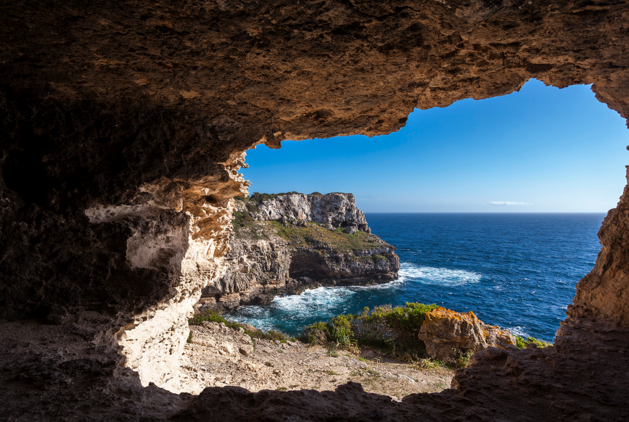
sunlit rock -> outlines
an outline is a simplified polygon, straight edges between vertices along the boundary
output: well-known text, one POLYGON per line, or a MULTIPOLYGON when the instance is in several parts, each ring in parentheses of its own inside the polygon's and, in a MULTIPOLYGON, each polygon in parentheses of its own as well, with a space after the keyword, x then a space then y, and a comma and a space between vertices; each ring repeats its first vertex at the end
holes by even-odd
POLYGON ((505 348, 511 346, 515 347, 515 337, 507 330, 485 324, 477 318, 474 312, 460 313, 440 307, 427 313, 424 322, 420 328, 419 337, 425 344, 427 353, 431 358, 448 361, 454 360, 463 353, 474 352, 491 347, 505 348))

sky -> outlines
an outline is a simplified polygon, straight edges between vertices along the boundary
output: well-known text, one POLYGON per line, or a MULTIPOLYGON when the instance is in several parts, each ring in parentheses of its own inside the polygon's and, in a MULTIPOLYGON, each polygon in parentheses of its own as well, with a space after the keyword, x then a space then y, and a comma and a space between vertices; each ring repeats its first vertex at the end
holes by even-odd
POLYGON ((589 85, 579 85, 561 89, 545 86, 541 81, 529 80, 520 91, 505 96, 478 101, 469 99, 457 102, 448 107, 413 111, 404 128, 392 134, 374 137, 354 136, 298 141, 283 141, 281 150, 273 150, 263 145, 247 152, 248 168, 241 171, 251 183, 250 192, 273 193, 295 191, 306 193, 350 192, 354 194, 359 208, 366 212, 605 212, 616 206, 625 184, 625 165, 629 164, 629 130, 619 114, 597 101, 589 85))

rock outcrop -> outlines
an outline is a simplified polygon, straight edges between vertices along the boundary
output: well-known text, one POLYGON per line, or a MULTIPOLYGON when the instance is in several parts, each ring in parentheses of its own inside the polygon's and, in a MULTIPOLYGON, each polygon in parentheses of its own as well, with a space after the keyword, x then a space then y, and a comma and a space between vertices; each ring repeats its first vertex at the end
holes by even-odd
POLYGON ((532 77, 556 87, 590 83, 598 99, 629 119, 629 3, 625 0, 526 1, 522 0, 350 1, 223 0, 209 1, 4 0, 0 5, 0 314, 0 418, 11 420, 234 420, 417 420, 505 420, 533 418, 540 420, 621 420, 627 416, 629 273, 629 199, 626 192, 617 208, 608 215, 599 234, 603 248, 592 273, 583 279, 553 348, 518 351, 487 349, 453 382, 454 389, 438 395, 414 395, 399 405, 350 383, 334 392, 248 392, 240 388, 207 389, 197 397, 167 393, 161 386, 177 391, 176 368, 186 336, 185 321, 203 287, 220 279, 226 270, 232 197, 245 194, 246 184, 237 174, 244 151, 261 142, 277 149, 282 141, 355 134, 373 136, 398 130, 414 108, 444 107, 463 98, 481 99, 511 93, 532 77))
POLYGON ((460 313, 440 307, 427 313, 424 322, 420 328, 419 337, 425 344, 427 353, 430 357, 445 361, 454 360, 462 353, 474 353, 489 347, 506 348, 511 347, 515 348, 516 341, 514 336, 507 330, 496 326, 489 326, 480 321, 472 311, 465 313, 460 313))
POLYGON ((265 221, 279 220, 283 222, 305 223, 310 222, 317 223, 331 229, 346 228, 348 232, 362 231, 367 233, 371 233, 363 212, 357 208, 353 193, 332 193, 324 195, 317 193, 307 195, 294 192, 286 194, 264 194, 254 193, 250 199, 256 204, 246 208, 254 220, 265 221))
POLYGON ((221 312, 232 310, 242 305, 269 303, 277 294, 297 294, 307 289, 328 285, 368 285, 395 280, 400 267, 399 258, 395 252, 395 248, 371 233, 363 212, 356 207, 354 195, 344 193, 333 193, 325 195, 289 193, 285 194, 255 194, 248 198, 241 198, 235 202, 234 219, 235 232, 230 239, 231 252, 226 255, 227 271, 224 277, 205 288, 201 299, 197 306, 198 311, 211 310, 221 312))

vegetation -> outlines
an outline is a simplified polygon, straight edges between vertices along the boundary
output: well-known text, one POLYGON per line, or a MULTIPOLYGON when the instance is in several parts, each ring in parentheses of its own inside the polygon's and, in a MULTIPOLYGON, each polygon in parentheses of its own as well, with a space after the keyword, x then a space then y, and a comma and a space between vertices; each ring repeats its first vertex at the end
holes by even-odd
MULTIPOLYGON (((367 250, 382 247, 382 241, 375 235, 360 231, 351 234, 345 233, 343 228, 331 230, 316 223, 295 221, 297 225, 285 224, 279 221, 255 221, 249 212, 234 211, 232 223, 237 235, 260 239, 269 239, 274 235, 287 241, 289 248, 294 249, 304 247, 312 248, 321 255, 327 255, 331 253, 345 253, 360 250, 367 250)), ((366 260, 385 260, 389 258, 385 255, 379 254, 363 257, 353 257, 355 261, 366 260)))
POLYGON ((233 216, 234 217, 232 221, 233 225, 235 229, 246 227, 252 227, 256 222, 249 213, 245 213, 234 211, 233 216))
MULTIPOLYGON (((240 211, 234 211, 232 220, 234 229, 239 237, 247 237, 255 239, 270 239, 275 236, 279 237, 287 241, 288 247, 293 249, 307 247, 324 256, 334 253, 346 253, 361 250, 368 250, 384 246, 382 241, 375 235, 360 231, 350 234, 345 232, 343 227, 333 230, 316 223, 297 220, 288 222, 276 221, 257 221, 251 216, 261 211, 257 207, 263 202, 282 195, 296 194, 299 192, 293 192, 273 194, 259 193, 255 192, 249 198, 239 197, 234 198, 244 204, 244 208, 239 206, 240 211)), ((362 257, 357 256, 351 257, 355 261, 371 260, 375 261, 388 259, 387 253, 362 257)), ((318 191, 309 195, 322 196, 318 191)))
MULTIPOLYGON (((278 221, 267 221, 266 226, 278 236, 288 241, 290 248, 309 247, 320 248, 323 252, 327 249, 331 249, 333 252, 340 253, 352 252, 358 250, 366 250, 383 246, 380 240, 377 236, 362 231, 358 231, 352 234, 344 233, 343 228, 332 230, 315 223, 307 223, 303 226, 297 226, 285 225, 278 221)), ((382 258, 386 259, 383 255, 382 258)))
POLYGON ((525 339, 523 337, 519 336, 515 336, 516 338, 516 347, 519 349, 524 349, 529 344, 533 344, 537 346, 539 348, 544 348, 548 347, 552 345, 551 343, 540 340, 530 336, 525 339))
POLYGON ((473 353, 471 351, 463 352, 459 351, 461 350, 457 350, 457 358, 455 364, 456 368, 457 367, 463 368, 466 367, 470 364, 471 360, 471 357, 473 353))
POLYGON ((424 344, 417 335, 427 313, 438 305, 427 305, 419 303, 409 303, 401 307, 381 306, 373 309, 365 308, 361 314, 355 315, 340 315, 327 322, 318 322, 302 330, 301 340, 310 343, 323 344, 335 348, 354 349, 358 346, 368 346, 378 350, 394 358, 410 361, 415 361, 426 357, 424 344))
MULTIPOLYGON (((253 331, 247 328, 242 324, 232 321, 226 319, 214 311, 206 311, 205 313, 196 315, 188 321, 190 325, 200 325, 205 321, 209 321, 223 324, 227 327, 236 330, 242 328, 245 332, 248 335, 253 339, 277 340, 285 344, 288 340, 292 341, 296 341, 294 337, 289 337, 282 333, 274 330, 270 330, 266 332, 259 330, 253 331)), ((189 340, 192 336, 192 332, 190 334, 189 340)))
MULTIPOLYGON (((456 362, 443 362, 426 357, 424 343, 417 338, 417 333, 424 321, 425 314, 437 306, 418 303, 408 303, 402 307, 380 306, 370 311, 367 307, 358 315, 339 315, 327 322, 318 322, 304 329, 299 341, 327 346, 329 357, 339 357, 338 349, 343 349, 358 354, 360 346, 367 346, 393 358, 413 363, 424 369, 465 367, 470 363, 471 353, 459 353, 456 362)), ((241 328, 253 339, 254 349, 256 344, 255 339, 277 340, 281 343, 298 340, 280 332, 272 330, 265 332, 258 330, 251 330, 251 327, 227 319, 213 311, 208 311, 202 314, 198 314, 189 320, 189 325, 200 325, 206 321, 221 323, 227 327, 236 330, 241 328)), ((194 333, 190 332, 187 342, 191 342, 194 333)), ((354 356, 359 360, 367 362, 368 360, 359 356, 354 356)), ((278 349, 278 353, 284 353, 283 349, 278 349)), ((267 362, 266 366, 273 366, 267 362)))
POLYGON ((265 201, 276 198, 276 197, 280 196, 296 194, 300 194, 301 193, 294 191, 289 192, 272 194, 254 192, 249 198, 250 201, 260 204, 265 201))
MULTIPOLYGON (((251 201, 259 204, 263 202, 268 200, 273 199, 279 196, 291 195, 296 194, 301 195, 302 193, 294 191, 290 191, 292 192, 278 193, 272 194, 255 192, 248 198, 240 197, 236 197, 235 200, 247 201, 251 201)), ((325 196, 319 192, 315 192, 317 191, 305 195, 311 196, 315 196, 320 197, 325 196)), ((341 192, 331 192, 331 194, 338 194, 341 192)))

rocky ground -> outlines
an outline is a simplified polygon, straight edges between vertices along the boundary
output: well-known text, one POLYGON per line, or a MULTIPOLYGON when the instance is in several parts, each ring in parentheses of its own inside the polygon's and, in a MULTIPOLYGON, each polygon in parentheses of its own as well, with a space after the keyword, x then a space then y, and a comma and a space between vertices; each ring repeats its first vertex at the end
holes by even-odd
POLYGON ((183 369, 190 385, 196 385, 194 393, 198 394, 206 387, 240 386, 252 392, 263 390, 297 390, 308 389, 322 391, 334 391, 338 386, 352 381, 361 384, 366 392, 386 395, 397 401, 410 394, 426 392, 438 392, 450 387, 454 371, 441 367, 423 369, 416 365, 398 362, 384 357, 369 349, 362 349, 360 356, 339 349, 335 358, 325 347, 308 345, 298 341, 285 342, 253 339, 240 330, 234 330, 222 324, 213 322, 203 322, 202 325, 191 326, 191 338, 185 349, 183 369))

